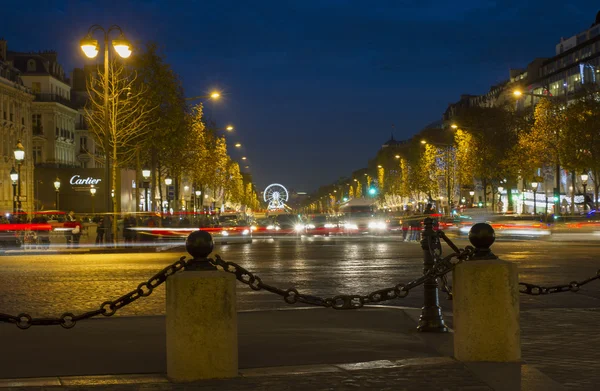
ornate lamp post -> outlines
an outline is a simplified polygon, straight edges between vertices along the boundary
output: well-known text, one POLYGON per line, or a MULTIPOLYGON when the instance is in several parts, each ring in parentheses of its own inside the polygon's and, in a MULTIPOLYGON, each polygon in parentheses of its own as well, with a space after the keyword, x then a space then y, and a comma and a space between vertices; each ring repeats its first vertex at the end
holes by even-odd
POLYGON ((92 214, 96 213, 95 212, 95 207, 94 202, 95 196, 97 189, 93 186, 95 185, 91 185, 90 190, 91 198, 92 210, 92 214))
POLYGON ((469 190, 469 194, 471 197, 471 207, 473 207, 474 203, 474 195, 475 193, 472 189, 470 192, 469 190))
POLYGON ((145 210, 147 213, 150 209, 149 200, 149 179, 151 174, 151 170, 146 167, 145 166, 142 170, 142 175, 144 179, 145 195, 145 203, 146 207, 145 210))
POLYGON ((56 209, 59 210, 59 192, 61 184, 60 179, 57 177, 53 183, 55 188, 56 194, 56 209))
POLYGON ((584 199, 584 213, 587 209, 586 198, 587 192, 586 194, 587 188, 587 182, 589 178, 588 174, 584 174, 586 173, 582 174, 581 173, 581 178, 582 182, 584 199))
POLYGON ((18 140, 14 152, 14 156, 17 163, 18 169, 17 167, 18 172, 17 191, 18 195, 17 202, 18 211, 22 209, 21 200, 21 166, 24 160, 25 156, 25 152, 22 143, 21 145, 21 140, 18 140))
POLYGON ((15 214, 17 210, 17 183, 19 180, 19 175, 18 173, 13 166, 10 172, 10 178, 12 182, 13 190, 13 214, 15 214))
POLYGON ((171 212, 170 211, 170 201, 171 203, 170 197, 168 193, 169 187, 170 186, 172 185, 172 179, 168 174, 167 177, 165 179, 165 184, 167 187, 167 206, 167 213, 171 212))
POLYGON ((198 211, 199 207, 200 201, 199 199, 202 193, 200 190, 196 190, 195 192, 196 198, 196 211, 198 211))
POLYGON ((531 182, 531 186, 533 190, 533 196, 534 200, 533 213, 535 216, 536 212, 536 198, 537 190, 539 183, 537 182, 531 182))
MULTIPOLYGON (((81 49, 88 58, 95 58, 99 51, 99 47, 98 40, 92 38, 93 34, 99 31, 104 33, 104 112, 104 136, 103 147, 105 155, 105 179, 108 187, 111 183, 110 176, 110 155, 109 150, 110 141, 109 100, 109 80, 108 76, 109 70, 109 34, 113 31, 121 32, 119 38, 112 41, 113 47, 117 54, 123 58, 128 58, 132 53, 130 44, 125 38, 122 30, 118 25, 113 25, 107 30, 98 25, 92 25, 88 30, 87 34, 80 42, 81 49)), ((106 206, 106 211, 110 213, 112 200, 108 190, 105 198, 106 206)))
MULTIPOLYGON (((502 191, 504 191, 504 187, 500 186, 498 188, 498 197, 499 195, 498 203, 501 205, 502 196, 502 191)), ((501 207, 500 205, 499 211, 502 212, 502 205, 501 207)))

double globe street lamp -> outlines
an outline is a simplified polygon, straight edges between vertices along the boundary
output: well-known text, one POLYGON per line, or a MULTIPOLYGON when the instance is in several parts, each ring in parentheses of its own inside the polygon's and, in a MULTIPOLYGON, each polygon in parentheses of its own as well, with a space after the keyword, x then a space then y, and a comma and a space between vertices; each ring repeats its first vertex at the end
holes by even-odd
POLYGON ((145 210, 147 213, 150 209, 149 200, 149 179, 151 175, 151 170, 145 167, 142 170, 142 174, 144 181, 143 185, 145 189, 145 210))
POLYGON ((23 162, 25 157, 25 153, 24 148, 20 140, 18 140, 14 151, 14 156, 17 163, 18 178, 17 183, 17 210, 22 210, 21 197, 21 166, 23 162))
MULTIPOLYGON (((109 34, 114 31, 118 31, 120 34, 118 38, 113 40, 112 44, 115 51, 120 57, 125 59, 129 57, 132 52, 130 42, 126 40, 122 29, 116 25, 111 26, 107 30, 96 24, 90 27, 86 36, 80 42, 81 49, 88 58, 95 58, 99 51, 99 41, 93 38, 93 34, 99 31, 103 32, 104 38, 104 132, 103 148, 105 155, 105 178, 107 186, 111 183, 110 178, 110 156, 109 151, 110 139, 109 135, 110 131, 109 112, 109 79, 108 75, 109 71, 109 34)), ((111 205, 112 201, 111 196, 107 190, 105 199, 107 212, 111 211, 111 205)))

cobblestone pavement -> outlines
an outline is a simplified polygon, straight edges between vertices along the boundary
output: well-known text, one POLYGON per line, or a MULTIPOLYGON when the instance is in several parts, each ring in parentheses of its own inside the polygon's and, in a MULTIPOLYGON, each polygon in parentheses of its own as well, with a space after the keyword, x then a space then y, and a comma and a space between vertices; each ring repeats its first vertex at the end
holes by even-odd
POLYGON ((600 388, 600 336, 598 329, 600 322, 600 309, 540 309, 521 312, 522 344, 522 351, 524 360, 535 367, 554 380, 562 384, 570 390, 596 390, 600 388))

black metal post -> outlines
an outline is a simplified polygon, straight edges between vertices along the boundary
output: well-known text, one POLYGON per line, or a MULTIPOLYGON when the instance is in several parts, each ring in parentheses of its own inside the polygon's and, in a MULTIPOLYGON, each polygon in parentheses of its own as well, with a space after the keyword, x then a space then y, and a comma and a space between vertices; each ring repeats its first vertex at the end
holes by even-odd
POLYGON ((17 210, 20 211, 22 210, 21 195, 21 163, 19 160, 18 165, 18 182, 17 180, 18 186, 18 190, 17 206, 17 210))
POLYGON ((17 183, 15 182, 13 182, 13 215, 16 214, 17 208, 17 183))
MULTIPOLYGON (((418 331, 427 332, 447 332, 448 330, 444 322, 439 304, 438 287, 436 279, 432 278, 427 281, 423 284, 424 290, 424 304, 417 329, 418 331)), ((434 260, 429 247, 429 242, 435 248, 440 246, 439 239, 433 229, 433 219, 427 217, 424 221, 424 227, 422 234, 421 246, 423 250, 424 258, 424 274, 433 268, 434 264, 434 260)))
POLYGON ((56 210, 60 210, 59 203, 59 191, 57 188, 56 193, 56 210))
POLYGON ((533 210, 533 214, 535 217, 536 213, 536 196, 537 192, 534 188, 533 193, 534 203, 533 210))

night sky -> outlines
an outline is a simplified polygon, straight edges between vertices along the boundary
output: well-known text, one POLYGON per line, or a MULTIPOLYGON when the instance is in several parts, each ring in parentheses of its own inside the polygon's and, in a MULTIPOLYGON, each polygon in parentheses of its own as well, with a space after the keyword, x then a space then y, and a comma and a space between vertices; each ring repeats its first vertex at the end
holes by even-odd
POLYGON ((120 25, 132 41, 154 40, 163 46, 168 61, 182 78, 187 96, 205 94, 213 88, 221 89, 226 97, 218 103, 207 103, 206 113, 220 125, 233 124, 237 130, 230 143, 240 141, 245 148, 235 156, 247 155, 255 181, 261 187, 275 181, 298 191, 310 191, 364 166, 389 137, 394 123, 396 139, 408 138, 430 123, 439 120, 448 103, 458 100, 462 93, 485 93, 491 85, 507 78, 509 68, 523 67, 535 57, 551 57, 561 36, 569 37, 589 27, 600 7, 597 1, 516 1, 379 0, 375 1, 326 0, 210 1, 29 1, 3 3, 0 36, 8 40, 9 50, 21 51, 56 50, 66 71, 85 63, 78 44, 91 24, 120 25))

